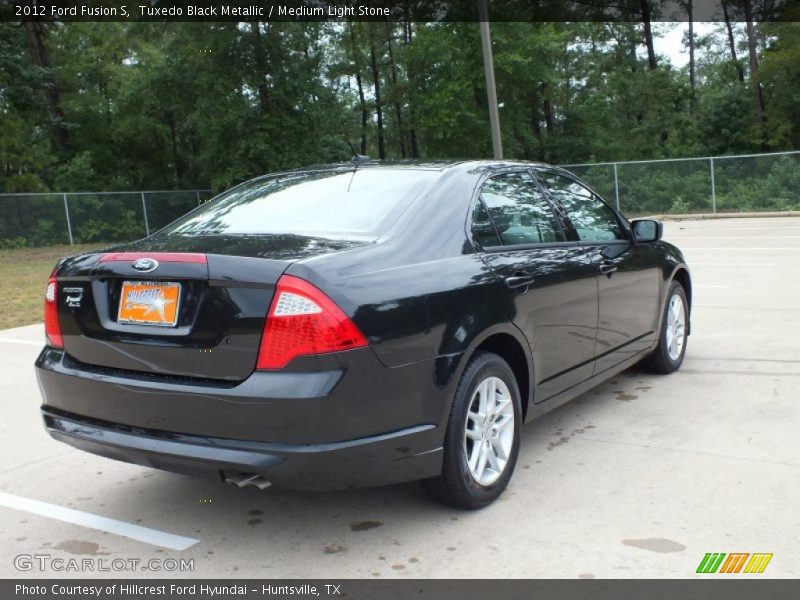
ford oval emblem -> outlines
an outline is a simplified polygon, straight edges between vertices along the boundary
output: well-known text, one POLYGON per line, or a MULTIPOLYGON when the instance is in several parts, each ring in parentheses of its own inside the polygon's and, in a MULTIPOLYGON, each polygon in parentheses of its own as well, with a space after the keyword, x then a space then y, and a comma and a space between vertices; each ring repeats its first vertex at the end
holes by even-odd
POLYGON ((140 258, 132 263, 132 267, 138 271, 143 272, 151 272, 155 270, 159 265, 159 263, 155 259, 151 258, 140 258))

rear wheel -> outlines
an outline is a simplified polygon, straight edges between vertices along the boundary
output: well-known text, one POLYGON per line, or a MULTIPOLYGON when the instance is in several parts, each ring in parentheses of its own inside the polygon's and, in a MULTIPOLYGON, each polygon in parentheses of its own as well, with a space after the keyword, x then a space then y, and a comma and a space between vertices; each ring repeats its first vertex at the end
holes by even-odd
POLYGON ((514 470, 519 449, 521 418, 521 400, 516 380, 510 367, 500 356, 488 352, 479 352, 470 360, 457 388, 445 436, 442 474, 422 482, 424 488, 436 500, 449 505, 472 510, 488 505, 503 493, 514 470))
POLYGON ((664 311, 658 345, 652 353, 641 362, 642 366, 649 371, 662 374, 669 374, 679 369, 685 357, 688 328, 688 303, 683 286, 678 281, 673 281, 670 286, 664 311))

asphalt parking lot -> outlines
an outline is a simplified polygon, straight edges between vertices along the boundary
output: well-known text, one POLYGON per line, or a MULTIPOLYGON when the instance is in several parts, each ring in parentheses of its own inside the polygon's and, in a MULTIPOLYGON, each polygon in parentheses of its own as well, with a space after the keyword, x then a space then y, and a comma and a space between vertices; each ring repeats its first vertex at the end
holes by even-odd
POLYGON ((44 432, 38 412, 40 400, 32 365, 41 347, 41 325, 0 331, 0 420, 3 430, 0 468, 0 577, 142 576, 367 578, 414 577, 598 577, 691 577, 706 552, 766 552, 774 555, 764 574, 745 577, 795 577, 799 576, 800 436, 800 217, 667 222, 664 236, 684 249, 694 280, 693 328, 683 369, 667 378, 631 370, 526 427, 517 472, 502 499, 483 511, 467 513, 433 504, 416 484, 336 493, 305 493, 271 489, 264 492, 158 472, 85 454, 53 441, 44 432), (193 559, 193 571, 60 572, 51 568, 18 572, 14 557, 33 554, 91 560, 93 565, 109 565, 113 559, 193 559))

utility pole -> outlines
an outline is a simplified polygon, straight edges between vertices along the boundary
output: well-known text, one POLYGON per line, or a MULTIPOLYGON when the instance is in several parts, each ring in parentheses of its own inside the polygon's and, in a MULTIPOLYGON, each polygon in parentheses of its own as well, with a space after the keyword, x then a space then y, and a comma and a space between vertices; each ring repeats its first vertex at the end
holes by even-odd
POLYGON ((491 40, 488 18, 487 0, 478 0, 479 6, 479 14, 483 56, 488 100, 492 142, 494 158, 499 160, 503 158, 502 144, 499 117, 499 111, 496 91, 491 40))

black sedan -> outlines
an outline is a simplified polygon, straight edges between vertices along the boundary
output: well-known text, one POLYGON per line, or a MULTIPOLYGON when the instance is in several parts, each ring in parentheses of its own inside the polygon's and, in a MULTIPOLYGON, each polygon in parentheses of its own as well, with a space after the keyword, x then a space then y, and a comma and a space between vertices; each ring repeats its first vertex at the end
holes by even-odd
POLYGON ((419 480, 436 500, 471 510, 489 504, 505 490, 518 458, 521 425, 639 362, 659 374, 678 370, 686 351, 691 300, 690 274, 679 249, 661 240, 662 224, 650 219, 628 221, 570 173, 548 165, 513 162, 472 161, 416 164, 350 164, 267 175, 239 185, 145 239, 123 246, 62 259, 48 282, 45 306, 47 345, 36 362, 46 428, 54 438, 98 455, 176 472, 214 476, 238 486, 338 489, 419 480))

